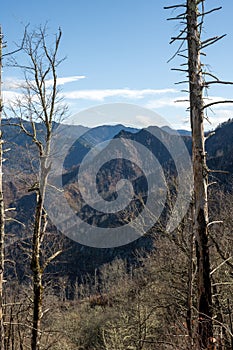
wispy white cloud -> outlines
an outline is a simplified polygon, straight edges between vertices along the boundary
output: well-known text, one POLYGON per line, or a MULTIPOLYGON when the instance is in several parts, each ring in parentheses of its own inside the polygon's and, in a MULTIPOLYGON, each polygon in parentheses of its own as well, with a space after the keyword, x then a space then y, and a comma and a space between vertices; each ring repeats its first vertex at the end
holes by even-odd
POLYGON ((22 94, 18 93, 14 91, 3 91, 2 96, 3 94, 3 103, 6 105, 12 101, 16 101, 18 99, 22 97, 22 94))
MULTIPOLYGON (((16 90, 25 85, 25 80, 20 79, 12 77, 8 77, 10 78, 6 78, 3 83, 3 89, 8 90, 16 90)), ((78 81, 86 78, 86 76, 82 75, 76 75, 78 76, 59 77, 57 79, 57 85, 59 86, 78 81)), ((53 80, 51 79, 49 80, 47 80, 46 83, 47 87, 49 87, 53 85, 53 80)))
MULTIPOLYGON (((225 118, 233 118, 233 106, 232 104, 232 109, 218 109, 217 114, 217 115, 221 115, 225 118)), ((216 113, 211 114, 214 116, 216 113)))
MULTIPOLYGON (((67 91, 65 84, 74 83, 86 78, 84 75, 73 75, 75 76, 59 77, 56 84, 64 87, 62 94, 70 107, 75 112, 81 108, 87 109, 96 102, 97 104, 113 102, 120 100, 129 103, 134 103, 139 104, 151 110, 158 111, 162 115, 166 117, 173 126, 180 127, 184 126, 184 118, 190 119, 187 115, 187 109, 189 105, 187 94, 182 95, 180 91, 172 88, 156 89, 132 89, 128 88, 108 89, 93 89, 77 90, 77 88, 67 91)), ((228 119, 233 117, 233 103, 225 103, 223 104, 217 104, 207 111, 211 124, 206 123, 206 127, 210 129, 215 127, 228 119), (214 113, 210 112, 213 108, 214 113)), ((19 88, 25 81, 11 77, 4 80, 3 89, 3 97, 5 105, 21 96, 19 88)), ((146 116, 139 115, 131 119, 128 117, 127 123, 138 127, 146 127, 150 125, 154 125, 154 118, 146 116)), ((224 101, 224 97, 220 96, 213 96, 205 100, 206 104, 218 101, 224 101)), ((126 123, 125 118, 118 116, 117 120, 111 120, 111 122, 117 122, 126 123)), ((52 80, 47 80, 47 87, 52 86, 52 80)), ((80 120, 80 123, 86 124, 87 120, 80 120)), ((89 121, 91 126, 95 121, 89 121)), ((100 121, 104 124, 105 120, 100 121)), ((187 123, 184 127, 187 128, 187 123)))
MULTIPOLYGON (((166 107, 187 108, 189 107, 189 103, 188 96, 187 97, 183 96, 178 96, 178 95, 174 97, 172 96, 167 96, 150 100, 147 102, 146 107, 149 108, 153 109, 166 107)), ((218 102, 222 102, 226 100, 224 97, 215 96, 211 97, 205 98, 205 104, 213 103, 218 102)), ((228 102, 228 103, 217 104, 212 107, 215 109, 222 109, 223 104, 227 108, 232 107, 233 109, 233 103, 228 102)))
MULTIPOLYGON (((77 82, 78 81, 86 78, 86 76, 82 75, 78 76, 62 77, 57 79, 57 85, 59 85, 59 86, 74 82, 77 82)), ((47 83, 47 85, 51 85, 53 84, 53 80, 48 80, 47 83)))
POLYGON ((11 78, 5 78, 3 82, 3 90, 14 90, 19 89, 21 85, 22 85, 24 81, 13 77, 9 77, 11 78))
POLYGON ((186 108, 189 106, 189 102, 186 100, 188 99, 183 96, 178 96, 174 97, 169 96, 160 98, 150 100, 146 103, 146 107, 150 109, 154 109, 168 107, 173 107, 178 108, 183 107, 181 108, 186 108))
POLYGON ((178 91, 174 89, 133 89, 125 88, 123 89, 107 89, 85 90, 80 90, 68 92, 64 92, 64 94, 65 98, 70 99, 79 99, 97 101, 103 102, 106 98, 115 97, 129 99, 142 99, 150 96, 159 95, 170 93, 175 93, 178 91))
MULTIPOLYGON (((160 113, 165 114, 174 128, 189 128, 189 113, 187 109, 189 105, 188 97, 183 95, 183 96, 178 95, 174 96, 167 94, 169 95, 151 99, 145 104, 146 108, 154 110, 160 110, 160 113), (183 122, 181 124, 181 118, 183 118, 183 122), (187 114, 185 118, 185 123, 184 118, 185 114, 187 114)), ((222 103, 211 106, 213 107, 206 109, 207 118, 204 122, 206 130, 215 128, 221 123, 233 117, 233 103, 222 103)), ((222 102, 226 100, 223 96, 214 96, 212 97, 205 98, 205 104, 217 102, 222 102)))

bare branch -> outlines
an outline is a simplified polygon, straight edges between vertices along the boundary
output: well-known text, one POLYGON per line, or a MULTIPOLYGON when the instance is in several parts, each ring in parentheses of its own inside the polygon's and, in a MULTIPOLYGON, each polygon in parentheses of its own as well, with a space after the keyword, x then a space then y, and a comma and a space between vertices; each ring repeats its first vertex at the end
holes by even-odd
POLYGON ((229 171, 220 170, 216 170, 208 169, 208 172, 211 173, 216 173, 229 174, 229 171))
POLYGON ((226 34, 223 35, 214 37, 206 40, 201 43, 201 49, 206 48, 206 47, 215 43, 220 40, 226 36, 226 34))
POLYGON ((216 84, 229 85, 233 85, 233 82, 229 81, 214 80, 214 81, 205 82, 204 85, 207 86, 212 84, 216 84))
POLYGON ((168 44, 171 44, 177 40, 186 40, 187 38, 187 36, 182 38, 182 36, 186 31, 187 33, 187 27, 186 27, 182 30, 181 30, 179 35, 175 37, 172 37, 170 43, 168 44))
POLYGON ((187 84, 188 83, 188 79, 187 81, 180 81, 175 83, 175 85, 183 84, 187 84))
POLYGON ((210 274, 211 274, 211 275, 224 265, 225 263, 233 258, 233 256, 231 256, 225 260, 214 269, 212 270, 210 274))
POLYGON ((15 206, 14 208, 9 208, 5 209, 5 212, 11 211, 15 211, 16 210, 15 206))
POLYGON ((211 76, 213 78, 218 81, 219 81, 219 78, 211 73, 209 72, 207 72, 203 71, 202 74, 205 75, 211 76))
POLYGON ((47 259, 43 266, 43 270, 45 270, 48 265, 58 256, 64 251, 62 250, 58 250, 60 251, 57 251, 47 259))
POLYGON ((174 9, 183 7, 186 8, 186 4, 180 4, 178 5, 165 6, 164 8, 165 10, 170 9, 174 9))
POLYGON ((183 52, 181 50, 185 42, 185 39, 180 45, 177 50, 174 54, 167 62, 168 63, 172 61, 180 52, 183 52))
POLYGON ((187 74, 188 70, 188 69, 172 68, 171 70, 173 71, 177 71, 186 72, 187 74))
POLYGON ((176 17, 167 18, 168 21, 174 20, 178 20, 185 19, 186 13, 183 13, 181 14, 176 17))
POLYGON ((218 183, 215 181, 208 183, 207 187, 208 186, 209 187, 213 185, 216 185, 218 183))
POLYGON ((26 227, 25 224, 18 220, 14 218, 6 218, 5 221, 12 221, 17 223, 23 226, 24 227, 26 227))
POLYGON ((190 101, 189 99, 183 99, 181 100, 175 100, 175 103, 187 102, 191 102, 190 101))
POLYGON ((222 9, 222 7, 216 7, 218 8, 214 8, 206 12, 199 14, 198 17, 201 16, 203 17, 204 16, 208 14, 212 13, 216 11, 218 11, 222 9))
POLYGON ((220 256, 225 262, 227 265, 231 267, 232 270, 233 268, 233 264, 229 262, 231 261, 228 260, 228 258, 226 258, 221 248, 220 247, 220 246, 216 240, 213 236, 213 235, 210 234, 210 237, 215 246, 217 251, 220 256))
POLYGON ((208 227, 215 224, 221 224, 224 222, 222 221, 211 221, 213 222, 209 222, 207 225, 207 227, 208 227))
POLYGON ((177 55, 186 59, 188 59, 188 56, 178 53, 177 55))
POLYGON ((2 54, 2 57, 5 57, 13 55, 17 53, 22 50, 23 50, 25 41, 26 39, 27 27, 28 29, 29 24, 25 26, 24 34, 21 44, 19 48, 8 53, 2 54))
POLYGON ((233 100, 226 100, 222 101, 218 101, 212 102, 208 104, 204 105, 203 110, 210 107, 214 105, 221 104, 229 103, 233 103, 233 100))

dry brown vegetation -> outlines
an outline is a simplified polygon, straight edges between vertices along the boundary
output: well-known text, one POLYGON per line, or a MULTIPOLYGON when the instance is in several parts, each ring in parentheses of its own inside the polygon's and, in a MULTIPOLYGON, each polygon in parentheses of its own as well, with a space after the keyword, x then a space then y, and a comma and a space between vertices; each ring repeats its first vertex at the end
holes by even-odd
MULTIPOLYGON (((146 256, 138 255, 138 266, 129 266, 126 261, 118 259, 109 264, 104 265, 98 273, 98 278, 90 279, 90 283, 77 283, 67 287, 67 280, 62 278, 54 280, 52 276, 45 286, 45 290, 40 344, 42 349, 117 350, 129 349, 133 350, 166 349, 195 349, 195 341, 198 325, 202 320, 198 319, 197 302, 194 295, 191 306, 193 316, 191 324, 191 337, 188 323, 190 264, 190 221, 187 216, 180 228, 172 236, 162 232, 155 234, 155 249, 146 256), (64 288, 73 288, 73 300, 67 299, 64 288)), ((232 350, 233 340, 232 320, 233 316, 233 301, 232 228, 232 195, 220 192, 211 194, 212 214, 224 220, 224 224, 217 224, 211 228, 211 243, 210 247, 211 259, 211 275, 213 290, 213 317, 214 337, 217 345, 217 349, 232 350), (217 200, 219 205, 213 205, 217 200)), ((30 324, 32 305, 30 285, 8 281, 5 293, 5 319, 6 349, 27 349, 30 345, 30 324)), ((196 258, 192 259, 192 287, 194 291, 197 287, 196 270, 196 258)))

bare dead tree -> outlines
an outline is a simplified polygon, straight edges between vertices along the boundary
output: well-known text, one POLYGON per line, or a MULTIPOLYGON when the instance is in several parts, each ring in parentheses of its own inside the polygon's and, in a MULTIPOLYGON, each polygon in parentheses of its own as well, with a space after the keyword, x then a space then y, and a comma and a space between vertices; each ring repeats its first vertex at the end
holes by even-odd
POLYGON ((0 348, 3 349, 5 348, 5 343, 4 341, 5 337, 4 328, 3 295, 4 272, 5 252, 5 209, 3 191, 3 150, 2 127, 2 117, 3 109, 2 88, 2 61, 4 56, 8 56, 21 50, 24 40, 23 38, 21 45, 14 51, 3 54, 1 49, 5 48, 3 41, 3 35, 1 25, 0 27, 0 348))
POLYGON ((2 142, 3 144, 2 137, 1 127, 2 113, 2 107, 3 109, 2 100, 2 95, 1 91, 2 79, 1 75, 2 71, 2 38, 3 40, 2 31, 0 27, 0 348, 4 350, 4 331, 3 308, 3 296, 4 262, 4 251, 5 229, 5 217, 4 206, 2 176, 3 172, 2 169, 3 151, 2 142))
POLYGON ((183 72, 187 75, 187 81, 182 81, 178 83, 188 83, 189 89, 190 119, 192 134, 192 156, 194 180, 194 204, 193 227, 196 243, 196 256, 198 272, 198 289, 197 293, 199 320, 198 333, 198 349, 206 349, 210 344, 213 337, 212 302, 212 291, 210 269, 209 234, 208 230, 210 225, 208 214, 208 179, 210 170, 208 168, 206 162, 205 137, 204 132, 205 109, 219 103, 224 103, 227 101, 218 101, 205 104, 204 92, 204 88, 208 88, 212 84, 218 83, 223 84, 232 84, 231 82, 218 80, 218 78, 204 71, 201 57, 204 48, 215 43, 226 35, 216 36, 202 41, 202 28, 206 15, 222 9, 220 7, 212 9, 208 11, 205 10, 205 0, 186 0, 184 3, 165 7, 165 9, 182 10, 181 13, 168 20, 177 20, 181 22, 182 28, 177 36, 171 38, 171 43, 176 42, 180 42, 178 49, 172 58, 178 55, 186 59, 186 63, 181 64, 181 68, 173 69, 183 72), (213 80, 205 81, 209 75, 213 80))
POLYGON ((209 340, 213 336, 212 319, 212 297, 210 273, 210 261, 208 237, 208 200, 207 196, 208 172, 206 162, 206 155, 204 139, 204 108, 203 88, 204 88, 200 55, 201 41, 200 36, 200 32, 198 24, 198 16, 199 12, 196 1, 187 0, 187 21, 188 61, 189 87, 190 109, 190 117, 192 133, 192 151, 194 179, 194 217, 193 222, 196 241, 196 252, 198 271, 198 301, 199 323, 199 329, 198 333, 199 337, 200 348, 208 346, 209 340))
POLYGON ((48 183, 48 177, 51 166, 50 160, 51 150, 51 142, 54 124, 54 121, 60 121, 64 116, 67 110, 60 96, 57 81, 57 68, 64 59, 58 59, 58 51, 62 34, 60 28, 51 46, 48 42, 46 26, 31 32, 26 30, 23 48, 23 52, 29 62, 21 64, 15 59, 11 59, 11 66, 22 68, 25 81, 21 87, 22 95, 13 102, 10 108, 11 114, 18 118, 17 124, 25 134, 29 136, 37 147, 39 156, 40 170, 35 184, 30 190, 36 192, 36 206, 33 232, 32 237, 31 268, 33 276, 33 316, 31 342, 31 350, 40 350, 41 325, 43 298, 43 274, 45 269, 50 262, 61 253, 61 250, 57 250, 43 261, 42 254, 42 245, 46 232, 48 221, 47 214, 44 205, 46 191, 48 183), (44 128, 44 137, 38 136, 37 122, 41 123, 44 128), (25 119, 30 121, 30 130, 24 122, 25 119))

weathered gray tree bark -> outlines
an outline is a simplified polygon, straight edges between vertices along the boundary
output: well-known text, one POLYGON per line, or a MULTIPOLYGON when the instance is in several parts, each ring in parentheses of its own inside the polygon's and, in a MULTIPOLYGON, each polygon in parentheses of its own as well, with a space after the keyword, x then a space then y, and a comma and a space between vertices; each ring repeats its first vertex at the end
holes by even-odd
POLYGON ((207 108, 220 103, 233 103, 233 100, 215 101, 205 104, 203 94, 203 89, 208 87, 212 84, 223 84, 232 85, 232 82, 219 80, 216 76, 203 70, 203 65, 201 61, 201 56, 204 48, 215 43, 223 38, 225 35, 211 37, 202 41, 201 38, 203 23, 206 15, 222 9, 217 7, 205 11, 205 0, 187 0, 182 3, 165 7, 165 9, 181 10, 182 12, 174 17, 169 18, 169 20, 176 20, 180 22, 183 27, 177 36, 171 38, 171 43, 177 41, 181 42, 178 49, 170 60, 178 55, 188 60, 185 64, 182 64, 180 68, 172 70, 182 71, 188 75, 188 81, 181 81, 178 83, 189 83, 190 118, 192 134, 192 155, 194 186, 193 230, 196 246, 197 280, 197 291, 196 293, 197 299, 198 323, 197 336, 193 332, 191 324, 192 318, 192 291, 194 291, 192 284, 192 268, 190 268, 188 291, 189 296, 187 302, 187 322, 190 338, 195 338, 195 346, 198 350, 205 349, 216 349, 216 341, 213 337, 212 293, 209 244, 209 226, 220 221, 215 221, 209 222, 208 213, 208 176, 210 171, 207 166, 206 161, 205 141, 204 132, 204 121, 205 117, 204 112, 207 108), (206 77, 214 79, 206 82, 206 77), (183 44, 187 44, 185 49, 183 49, 183 44))
POLYGON ((202 66, 200 57, 201 51, 200 26, 198 22, 198 2, 195 0, 187 0, 187 28, 188 60, 189 89, 190 101, 190 117, 192 133, 192 153, 194 181, 194 218, 193 222, 196 241, 196 252, 198 272, 198 311, 199 315, 198 319, 199 323, 198 334, 199 338, 198 340, 200 349, 207 348, 210 338, 213 337, 212 316, 212 296, 210 272, 210 261, 208 231, 208 199, 207 195, 208 177, 208 172, 206 162, 206 157, 204 131, 204 101, 203 94, 204 82, 202 74, 202 66))
MULTIPOLYGON (((194 195, 193 208, 193 230, 196 246, 197 280, 197 291, 196 293, 197 299, 198 323, 197 336, 193 334, 191 327, 193 305, 192 304, 192 275, 189 276, 189 283, 188 287, 189 291, 187 321, 190 338, 194 337, 197 348, 202 349, 210 348, 213 344, 212 293, 210 264, 209 237, 208 229, 210 224, 208 214, 208 180, 209 170, 206 163, 205 138, 204 131, 204 110, 208 107, 221 102, 221 101, 205 104, 204 100, 203 89, 207 87, 211 84, 219 83, 224 84, 232 84, 229 82, 223 82, 213 75, 203 71, 203 65, 201 61, 201 57, 202 49, 220 40, 225 35, 217 36, 202 41, 201 38, 202 27, 206 14, 219 10, 221 8, 214 8, 205 12, 205 0, 186 0, 185 3, 164 7, 167 9, 181 9, 183 13, 168 19, 181 21, 184 27, 176 37, 173 37, 170 43, 177 41, 181 42, 180 46, 175 54, 172 58, 178 54, 189 61, 181 66, 183 68, 174 69, 188 74, 188 81, 182 81, 178 83, 189 83, 189 97, 190 119, 192 134, 192 155, 194 186, 193 191, 194 195), (207 82, 205 79, 208 75, 215 80, 207 82), (187 50, 182 47, 185 42, 187 45, 187 50)), ((191 275, 192 269, 189 270, 191 275)))
POLYGON ((2 100, 2 95, 1 90, 2 80, 1 76, 2 70, 2 35, 1 26, 0 29, 0 349, 4 350, 4 329, 3 306, 3 293, 4 271, 4 252, 5 230, 4 226, 5 220, 5 213, 4 208, 3 189, 2 178, 3 172, 2 168, 3 152, 3 144, 1 127, 2 113, 2 107, 3 109, 2 100))
POLYGON ((32 245, 31 268, 33 275, 33 323, 31 343, 31 350, 40 350, 41 323, 42 315, 43 293, 43 284, 42 280, 43 276, 43 267, 41 263, 41 246, 46 229, 47 223, 47 217, 44 208, 45 191, 46 191, 48 175, 48 169, 46 165, 46 161, 48 157, 48 155, 42 153, 41 166, 42 170, 41 174, 40 183, 40 187, 36 195, 36 202, 37 200, 36 208, 34 226, 32 245))

